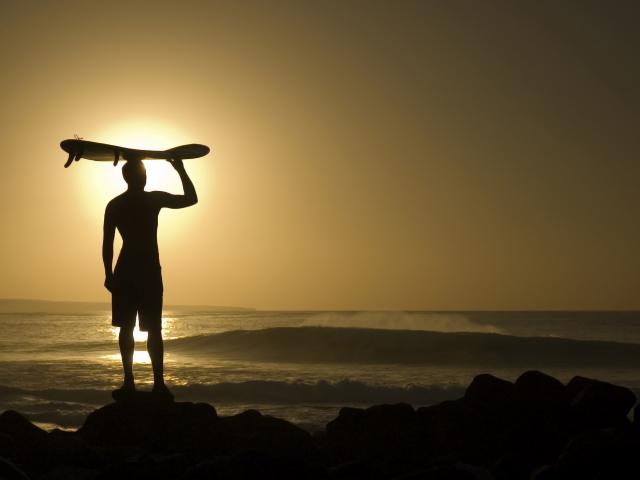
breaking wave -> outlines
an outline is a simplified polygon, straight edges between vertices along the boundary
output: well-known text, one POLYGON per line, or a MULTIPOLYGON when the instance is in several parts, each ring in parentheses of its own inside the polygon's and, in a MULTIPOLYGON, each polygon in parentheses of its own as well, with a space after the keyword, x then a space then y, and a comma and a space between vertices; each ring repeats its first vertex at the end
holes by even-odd
POLYGON ((300 326, 344 327, 349 328, 367 328, 401 330, 421 330, 445 332, 467 332, 502 333, 495 325, 476 323, 463 314, 459 313, 415 312, 389 311, 387 312, 324 312, 313 315, 302 322, 300 326))
POLYGON ((541 368, 553 366, 628 366, 640 363, 640 345, 600 341, 589 341, 550 337, 519 337, 487 333, 449 333, 414 330, 395 330, 352 328, 313 327, 285 327, 259 330, 240 330, 168 340, 166 349, 174 353, 189 355, 210 355, 242 360, 303 363, 384 363, 468 366, 506 366, 532 368, 541 368))

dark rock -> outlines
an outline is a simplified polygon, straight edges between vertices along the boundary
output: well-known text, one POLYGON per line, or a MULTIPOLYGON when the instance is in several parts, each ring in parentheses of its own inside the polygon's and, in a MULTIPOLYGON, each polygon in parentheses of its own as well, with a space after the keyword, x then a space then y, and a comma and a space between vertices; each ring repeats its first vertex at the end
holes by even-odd
POLYGON ((326 425, 327 440, 338 447, 343 459, 354 458, 360 455, 377 456, 381 454, 388 455, 414 448, 418 440, 418 426, 416 422, 416 415, 412 406, 402 403, 397 404, 373 406, 365 410, 347 408, 341 409, 338 417, 326 425))
POLYGON ((4 458, 0 457, 0 479, 5 480, 29 480, 29 477, 19 468, 9 460, 4 458))
POLYGON ((364 415, 364 409, 348 407, 344 407, 339 410, 338 417, 328 423, 325 430, 327 439, 334 442, 339 443, 348 442, 356 436, 360 436, 364 415))
POLYGON ((52 469, 46 473, 38 477, 38 480, 92 480, 98 478, 100 471, 98 470, 75 466, 60 466, 52 469))
POLYGON ((156 392, 150 391, 119 389, 113 391, 111 395, 115 402, 133 402, 156 403, 173 403, 174 399, 173 394, 166 388, 156 392))
POLYGON ((145 451, 166 452, 172 453, 188 450, 205 450, 219 448, 228 441, 227 437, 214 408, 210 404, 183 402, 174 403, 160 402, 115 402, 107 405, 91 413, 77 433, 90 445, 125 449, 137 446, 145 451))
POLYGON ((514 394, 516 402, 526 408, 536 410, 553 409, 567 406, 564 385, 558 380, 544 373, 537 371, 527 371, 520 376, 515 383, 514 394))
POLYGON ((97 480, 125 479, 138 480, 171 480, 182 477, 184 473, 192 464, 188 456, 181 454, 174 454, 166 455, 144 453, 133 455, 125 459, 115 459, 105 468, 98 475, 97 480))
MULTIPOLYGON (((219 480, 225 478, 225 470, 227 470, 227 466, 225 460, 220 458, 213 459, 207 459, 201 461, 194 466, 188 468, 182 477, 182 480, 219 480)), ((243 476, 236 471, 237 474, 235 478, 243 478, 243 476)))
POLYGON ((319 480, 327 478, 325 471, 298 459, 287 458, 256 452, 244 452, 231 456, 224 456, 202 461, 187 471, 181 480, 208 480, 212 479, 219 480, 254 479, 277 480, 298 479, 319 480))
MULTIPOLYGON (((231 417, 219 418, 214 408, 207 404, 135 401, 120 401, 101 408, 91 413, 77 435, 90 446, 106 448, 111 458, 110 465, 103 473, 101 478, 177 478, 194 463, 208 458, 221 457, 237 458, 242 455, 253 455, 279 472, 286 471, 285 465, 294 466, 296 471, 313 468, 317 448, 310 434, 285 420, 263 415, 253 409, 231 417), (184 457, 177 457, 179 461, 171 463, 172 454, 186 453, 193 460, 183 463, 184 457)), ((194 471, 189 475, 196 476, 201 474, 194 471)), ((217 462, 214 469, 223 468, 217 462)), ((202 467, 200 472, 213 467, 202 467)))
POLYGON ((3 436, 3 442, 6 446, 6 451, 2 452, 6 456, 15 463, 30 476, 38 471, 43 462, 43 455, 42 446, 47 437, 47 433, 30 422, 23 415, 11 410, 7 410, 0 417, 0 432, 3 436))
POLYGON ((487 459, 494 460, 494 455, 499 455, 492 467, 500 478, 511 479, 528 478, 532 470, 549 462, 553 462, 562 450, 569 438, 567 423, 568 403, 565 396, 565 387, 560 381, 539 371, 527 371, 518 378, 512 391, 511 400, 502 413, 491 419, 494 431, 491 437, 494 441, 492 449, 487 448, 487 459))
POLYGON ((467 389, 464 396, 464 401, 474 406, 484 408, 501 408, 507 403, 513 390, 514 384, 508 381, 501 379, 489 374, 482 374, 475 377, 467 389))
POLYGON ((315 443, 309 433, 287 421, 263 414, 255 410, 248 410, 237 415, 222 418, 221 421, 231 435, 232 448, 237 451, 247 451, 262 452, 271 455, 306 458, 315 455, 317 450, 315 443))
POLYGON ((491 465, 506 478, 526 478, 532 468, 554 460, 563 448, 568 438, 565 432, 563 417, 568 407, 564 394, 564 386, 556 379, 540 372, 530 371, 520 376, 515 385, 487 374, 477 376, 469 387, 462 401, 446 402, 435 406, 418 409, 417 415, 424 432, 421 439, 429 453, 441 455, 451 453, 464 462, 480 465, 491 465))
POLYGON ((6 433, 0 433, 0 457, 9 458, 14 458, 16 451, 15 443, 11 436, 6 433))
POLYGON ((508 426, 505 430, 501 449, 504 453, 494 465, 494 471, 499 474, 499 478, 510 479, 528 479, 531 471, 556 459, 568 441, 569 437, 559 429, 557 424, 543 416, 534 415, 521 419, 518 423, 508 426))
POLYGON ((381 480, 389 477, 384 472, 375 467, 370 461, 356 460, 341 464, 340 464, 332 468, 329 473, 332 480, 381 480))
POLYGON ((410 473, 397 477, 396 480, 494 480, 492 474, 486 469, 477 466, 458 463, 459 464, 438 466, 427 469, 410 473))
POLYGON ((628 429, 612 429, 592 430, 581 434, 572 439, 554 464, 539 469, 533 476, 536 480, 554 480, 579 478, 584 479, 614 479, 619 480, 640 478, 640 468, 637 464, 636 457, 640 444, 637 436, 628 429))
POLYGON ((627 388, 600 381, 577 376, 570 381, 565 390, 565 394, 570 404, 571 409, 584 429, 599 429, 609 427, 619 427, 629 424, 627 416, 630 410, 636 402, 636 398, 633 392, 627 388))
POLYGON ((514 385, 512 402, 502 415, 494 419, 495 425, 502 433, 495 435, 496 447, 492 453, 499 453, 499 457, 492 467, 500 479, 528 479, 532 470, 555 460, 569 440, 568 403, 566 399, 564 385, 556 379, 539 371, 528 371, 521 375, 514 385))
POLYGON ((0 432, 8 435, 19 448, 30 447, 36 446, 46 438, 47 433, 43 430, 34 425, 22 415, 12 410, 7 410, 0 415, 0 432))
POLYGON ((452 452, 458 454, 475 449, 477 445, 481 447, 491 440, 484 434, 489 432, 489 426, 485 425, 484 418, 465 401, 446 401, 436 405, 419 408, 416 413, 417 423, 420 428, 420 440, 425 450, 434 454, 440 455, 452 452))
POLYGON ((101 467, 107 462, 95 449, 90 447, 78 433, 74 432, 69 432, 56 429, 49 433, 46 439, 42 442, 41 447, 42 463, 50 469, 58 466, 71 465, 88 469, 101 467))
MULTIPOLYGON (((636 398, 628 389, 576 376, 565 388, 559 381, 543 373, 532 371, 524 373, 514 384, 489 375, 477 375, 467 389, 464 398, 416 409, 406 404, 380 405, 364 409, 344 407, 323 433, 313 436, 292 423, 251 410, 220 419, 211 405, 199 403, 173 403, 139 395, 103 407, 90 414, 78 432, 53 431, 49 434, 31 424, 21 415, 11 411, 0 414, 0 455, 6 455, 30 477, 41 479, 75 478, 84 480, 133 479, 240 479, 244 478, 287 479, 451 479, 500 480, 596 478, 640 478, 635 456, 640 449, 640 412, 634 426, 625 418, 636 398)), ((15 474, 14 470, 0 463, 0 478, 15 474)))

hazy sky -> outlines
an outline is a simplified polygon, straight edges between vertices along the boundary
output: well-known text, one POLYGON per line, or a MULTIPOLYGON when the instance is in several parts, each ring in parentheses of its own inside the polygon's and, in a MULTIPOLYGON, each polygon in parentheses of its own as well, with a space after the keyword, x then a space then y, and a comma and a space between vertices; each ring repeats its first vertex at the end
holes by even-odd
MULTIPOLYGON (((88 139, 162 148, 194 142, 210 145, 212 156, 184 162, 198 189, 200 204, 182 211, 162 211, 160 218, 160 246, 166 302, 249 306, 274 309, 640 309, 640 191, 640 72, 638 59, 640 8, 635 1, 317 1, 110 1, 5 1, 0 4, 1 91, 0 138, 4 153, 0 211, 0 296, 59 300, 107 300, 100 255, 103 213, 106 202, 124 188, 118 168, 83 160, 66 169, 59 142, 76 134, 88 139)), ((148 171, 152 187, 180 191, 169 165, 148 171)))

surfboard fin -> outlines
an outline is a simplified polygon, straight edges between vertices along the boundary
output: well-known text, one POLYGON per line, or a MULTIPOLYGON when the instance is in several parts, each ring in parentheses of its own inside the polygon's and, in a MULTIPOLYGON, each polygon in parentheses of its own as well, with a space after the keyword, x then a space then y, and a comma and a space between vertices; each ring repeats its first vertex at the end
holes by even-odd
POLYGON ((116 167, 120 159, 120 151, 118 150, 116 150, 114 154, 114 159, 113 166, 116 167))
POLYGON ((68 160, 67 161, 64 165, 65 168, 68 168, 73 161, 78 161, 82 158, 83 152, 83 150, 84 149, 80 148, 76 150, 72 150, 69 154, 68 160))
POLYGON ((67 162, 64 164, 64 168, 68 168, 73 161, 75 156, 73 152, 72 151, 69 155, 67 162))

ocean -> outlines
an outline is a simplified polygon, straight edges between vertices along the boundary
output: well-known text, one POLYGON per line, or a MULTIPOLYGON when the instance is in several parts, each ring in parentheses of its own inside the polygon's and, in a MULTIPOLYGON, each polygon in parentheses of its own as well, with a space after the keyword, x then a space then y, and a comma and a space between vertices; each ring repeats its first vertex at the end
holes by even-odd
MULTIPOLYGON (((565 382, 578 375, 609 381, 640 391, 640 312, 310 312, 238 310, 208 311, 200 308, 167 308, 163 315, 166 380, 178 401, 204 401, 213 404, 222 416, 252 408, 293 422, 311 431, 322 429, 342 406, 366 406, 383 403, 407 402, 417 406, 458 398, 475 375, 487 372, 512 381, 528 369, 539 369, 565 382)), ((74 429, 81 425, 88 413, 111 400, 110 391, 121 384, 122 377, 116 329, 110 326, 110 312, 103 306, 84 306, 69 304, 63 309, 46 310, 47 304, 31 304, 31 308, 4 306, 0 318, 0 410, 15 409, 44 428, 74 429)), ((151 389, 152 375, 144 339, 147 335, 136 330, 135 374, 139 390, 151 389)))

